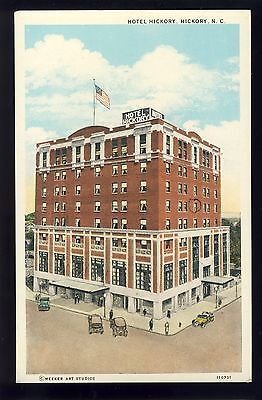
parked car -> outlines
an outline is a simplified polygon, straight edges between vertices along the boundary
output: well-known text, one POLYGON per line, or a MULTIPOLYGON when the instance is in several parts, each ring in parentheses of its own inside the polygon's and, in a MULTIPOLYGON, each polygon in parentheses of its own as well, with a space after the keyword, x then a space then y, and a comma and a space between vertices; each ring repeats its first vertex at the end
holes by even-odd
POLYGON ((88 316, 89 334, 96 333, 98 333, 103 334, 104 330, 101 316, 97 314, 93 314, 88 316))
POLYGON ((110 323, 110 327, 112 328, 112 332, 114 337, 119 336, 125 336, 125 338, 128 334, 128 332, 126 322, 124 318, 122 317, 116 317, 112 319, 110 323))
POLYGON ((42 297, 38 299, 38 310, 41 311, 49 311, 50 309, 50 304, 49 297, 42 297))
POLYGON ((202 313, 197 316, 193 321, 192 319, 192 324, 194 327, 198 327, 199 326, 203 328, 204 327, 210 322, 213 322, 215 318, 213 313, 205 311, 202 312, 202 313))

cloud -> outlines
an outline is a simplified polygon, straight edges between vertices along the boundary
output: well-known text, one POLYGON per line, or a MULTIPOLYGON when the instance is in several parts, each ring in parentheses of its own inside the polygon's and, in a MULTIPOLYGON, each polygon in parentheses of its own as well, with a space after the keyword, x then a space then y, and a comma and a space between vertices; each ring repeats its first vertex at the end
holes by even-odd
POLYGON ((38 143, 53 139, 57 137, 57 133, 54 131, 50 130, 46 130, 41 127, 31 127, 25 130, 25 140, 28 145, 34 145, 38 143))

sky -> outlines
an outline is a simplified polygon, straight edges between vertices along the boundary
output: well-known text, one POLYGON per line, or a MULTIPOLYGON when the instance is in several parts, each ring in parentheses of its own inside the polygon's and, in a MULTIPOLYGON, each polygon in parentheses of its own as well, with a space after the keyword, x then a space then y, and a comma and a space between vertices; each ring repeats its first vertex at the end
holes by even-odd
POLYGON ((163 113, 167 121, 186 130, 195 130, 205 139, 221 148, 222 156, 222 212, 240 212, 239 186, 240 152, 236 144, 240 139, 239 68, 239 25, 228 25, 163 25, 136 26, 124 25, 26 25, 25 30, 25 83, 26 103, 25 107, 26 123, 26 157, 27 161, 26 176, 27 197, 26 202, 27 212, 34 211, 34 161, 35 143, 60 137, 64 137, 81 128, 93 124, 93 80, 108 93, 111 101, 110 111, 97 103, 96 124, 112 127, 121 125, 122 112, 145 107, 151 107, 163 113))

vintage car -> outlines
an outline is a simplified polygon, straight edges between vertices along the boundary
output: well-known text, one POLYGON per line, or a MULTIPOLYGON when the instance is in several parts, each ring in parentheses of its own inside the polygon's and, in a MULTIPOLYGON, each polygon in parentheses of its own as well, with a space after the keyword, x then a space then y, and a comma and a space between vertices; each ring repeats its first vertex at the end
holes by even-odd
POLYGON ((41 311, 49 311, 50 309, 50 304, 49 297, 40 297, 37 302, 38 304, 38 310, 41 311))
POLYGON ((98 333, 103 334, 104 330, 101 316, 97 314, 93 314, 88 316, 89 334, 96 333, 98 333))
POLYGON ((114 317, 110 322, 110 327, 112 328, 112 332, 114 337, 119 336, 127 336, 128 334, 128 332, 126 322, 124 318, 122 317, 114 317))
POLYGON ((213 322, 215 318, 213 313, 205 311, 204 311, 196 317, 192 322, 192 325, 195 327, 199 327, 197 326, 204 327, 210 322, 213 322))

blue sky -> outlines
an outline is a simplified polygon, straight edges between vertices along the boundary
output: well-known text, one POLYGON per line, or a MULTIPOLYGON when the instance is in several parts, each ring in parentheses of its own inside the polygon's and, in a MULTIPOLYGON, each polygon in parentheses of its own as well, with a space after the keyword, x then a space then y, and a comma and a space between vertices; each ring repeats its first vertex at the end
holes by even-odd
MULTIPOLYGON (((234 140, 239 122, 239 25, 222 25, 150 25, 144 26, 132 25, 44 25, 29 25, 25 27, 26 122, 28 154, 33 154, 34 143, 57 137, 64 137, 81 127, 92 125, 92 107, 93 95, 92 77, 109 94, 111 101, 111 111, 97 104, 97 125, 120 126, 122 112, 147 106, 151 106, 165 115, 166 120, 185 129, 194 129, 205 135, 206 139, 224 148, 225 156, 225 165, 229 174, 237 161, 227 154, 229 136, 234 140), (235 135, 228 135, 233 130, 235 135)), ((34 169, 31 157, 28 157, 27 175, 32 178, 34 169)))

